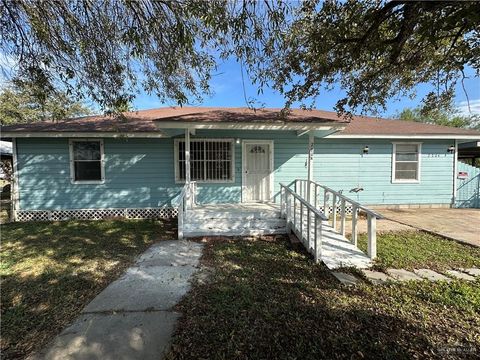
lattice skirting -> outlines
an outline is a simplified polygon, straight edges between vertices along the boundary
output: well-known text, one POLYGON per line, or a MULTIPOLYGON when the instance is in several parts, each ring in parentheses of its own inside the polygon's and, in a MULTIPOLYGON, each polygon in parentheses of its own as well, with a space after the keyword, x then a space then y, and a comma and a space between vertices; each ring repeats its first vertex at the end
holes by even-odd
MULTIPOLYGON (((350 205, 345 205, 345 214, 348 215, 352 215, 352 206, 350 205)), ((341 208, 339 204, 337 206, 337 213, 340 214, 341 208)), ((331 214, 333 210, 333 206, 330 205, 328 208, 329 208, 329 213, 331 214)), ((324 212, 324 206, 321 206, 319 207, 320 211, 324 212)))
POLYGON ((149 208, 97 209, 82 209, 60 210, 25 210, 17 211, 17 221, 58 221, 75 219, 78 220, 98 220, 112 218, 143 219, 167 219, 176 217, 178 213, 177 208, 167 207, 163 207, 161 208, 149 208))

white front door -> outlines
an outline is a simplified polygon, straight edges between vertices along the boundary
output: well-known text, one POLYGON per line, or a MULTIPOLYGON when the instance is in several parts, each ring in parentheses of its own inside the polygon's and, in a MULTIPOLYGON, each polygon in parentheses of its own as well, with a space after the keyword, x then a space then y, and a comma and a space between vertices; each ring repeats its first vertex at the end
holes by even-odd
POLYGON ((270 201, 271 199, 273 169, 272 168, 272 152, 273 145, 271 141, 245 141, 243 148, 244 159, 243 166, 243 190, 243 202, 253 202, 270 201))

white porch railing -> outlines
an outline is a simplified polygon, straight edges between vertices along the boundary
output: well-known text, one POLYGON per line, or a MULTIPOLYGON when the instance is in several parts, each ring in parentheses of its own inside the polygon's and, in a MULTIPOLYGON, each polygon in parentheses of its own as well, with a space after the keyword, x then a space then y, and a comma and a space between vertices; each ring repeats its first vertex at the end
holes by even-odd
POLYGON ((196 182, 190 182, 189 184, 185 184, 179 196, 178 201, 179 201, 178 208, 178 237, 181 241, 184 237, 184 231, 186 219, 188 218, 188 211, 194 208, 196 203, 197 186, 196 182))
POLYGON ((322 237, 322 233, 323 221, 327 221, 327 217, 293 190, 281 183, 281 216, 286 218, 287 228, 288 231, 293 231, 303 244, 308 251, 314 255, 315 262, 321 261, 322 237))
POLYGON ((294 184, 295 191, 301 196, 309 201, 316 209, 323 205, 324 213, 329 221, 331 217, 331 224, 334 230, 337 230, 338 211, 340 206, 340 233, 345 237, 346 212, 345 210, 348 203, 352 208, 352 222, 351 241, 356 247, 358 240, 358 216, 361 211, 367 215, 368 233, 368 239, 367 254, 371 260, 377 257, 376 232, 376 219, 383 219, 383 216, 336 191, 326 186, 313 181, 297 179, 294 184))

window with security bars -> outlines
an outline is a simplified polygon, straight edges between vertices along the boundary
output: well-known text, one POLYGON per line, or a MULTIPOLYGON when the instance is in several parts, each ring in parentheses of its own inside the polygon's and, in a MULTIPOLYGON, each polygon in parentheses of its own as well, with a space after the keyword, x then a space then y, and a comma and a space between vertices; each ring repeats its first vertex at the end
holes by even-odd
POLYGON ((394 144, 394 153, 393 176, 393 182, 418 182, 420 179, 420 144, 410 143, 394 144))
MULTIPOLYGON (((190 141, 190 177, 192 181, 207 182, 230 182, 234 181, 233 166, 233 140, 201 139, 194 139, 190 141)), ((185 181, 186 164, 185 157, 185 140, 177 140, 175 144, 176 158, 176 181, 185 181)))

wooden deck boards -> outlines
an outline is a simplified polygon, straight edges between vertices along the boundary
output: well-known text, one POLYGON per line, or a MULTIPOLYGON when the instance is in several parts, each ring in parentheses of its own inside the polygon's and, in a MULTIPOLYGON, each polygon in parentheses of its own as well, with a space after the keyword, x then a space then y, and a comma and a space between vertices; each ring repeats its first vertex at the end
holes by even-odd
POLYGON ((364 269, 371 266, 371 261, 366 254, 359 249, 347 239, 335 230, 329 225, 323 224, 322 241, 322 246, 321 259, 329 269, 335 269, 343 267, 355 267, 360 269, 364 269))
MULTIPOLYGON (((344 267, 354 267, 360 269, 365 269, 370 267, 372 263, 368 256, 346 238, 331 226, 328 222, 322 222, 321 254, 320 252, 321 260, 330 269, 336 269, 344 267)), ((312 220, 312 226, 310 230, 310 243, 308 242, 307 235, 307 212, 304 210, 303 223, 303 245, 313 256, 314 252, 314 247, 313 240, 315 236, 312 220)), ((301 218, 300 217, 299 211, 297 209, 297 219, 301 218)), ((300 234, 295 235, 300 238, 300 234)))
MULTIPOLYGON (((278 204, 266 203, 253 203, 251 204, 220 204, 198 205, 191 211, 187 220, 186 233, 192 236, 210 236, 219 235, 232 236, 273 234, 286 233, 284 219, 280 219, 280 208, 278 204)), ((329 269, 335 269, 343 267, 355 267, 361 269, 369 268, 372 262, 364 253, 326 222, 323 222, 321 259, 329 269)), ((309 252, 313 253, 313 244, 314 232, 313 225, 310 230, 311 240, 309 245, 306 238, 307 218, 306 212, 304 212, 303 221, 305 229, 302 244, 309 252)), ((297 220, 300 216, 297 208, 297 220)))

